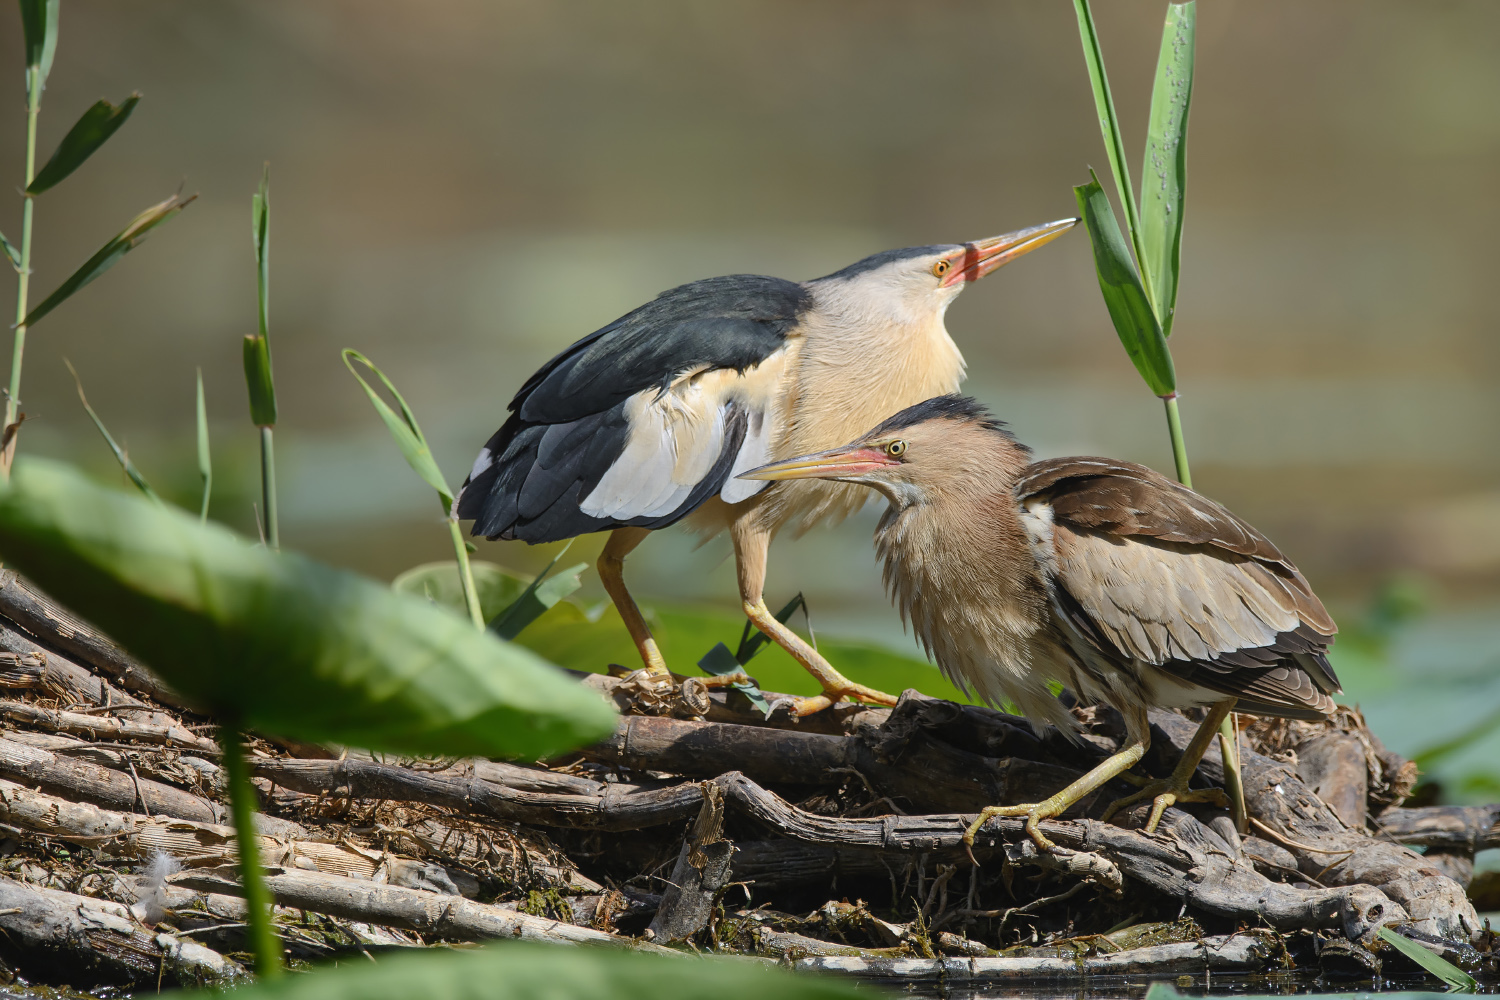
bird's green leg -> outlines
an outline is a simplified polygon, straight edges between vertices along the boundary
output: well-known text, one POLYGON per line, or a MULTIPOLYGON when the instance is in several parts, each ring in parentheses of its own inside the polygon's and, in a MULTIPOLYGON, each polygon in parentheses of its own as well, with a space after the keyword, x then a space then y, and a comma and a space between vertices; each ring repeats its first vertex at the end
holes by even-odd
POLYGON ((1102 817, 1106 822, 1120 809, 1149 798, 1153 799, 1153 808, 1144 830, 1148 833, 1154 832, 1166 808, 1178 802, 1209 802, 1228 809, 1230 800, 1222 788, 1190 789, 1188 785, 1211 740, 1219 733, 1221 725, 1234 706, 1236 699, 1229 698, 1212 706, 1208 715, 1195 733, 1170 777, 1148 782, 1138 791, 1111 804, 1102 817))
POLYGON ((744 613, 753 625, 788 653, 818 681, 823 693, 815 697, 795 699, 791 713, 800 717, 818 712, 845 698, 855 698, 880 705, 895 706, 897 697, 851 681, 835 669, 808 643, 777 619, 765 604, 763 594, 770 533, 756 523, 754 510, 740 516, 731 526, 730 531, 735 553, 744 613))
POLYGON ((650 532, 643 528, 626 527, 615 529, 611 534, 596 564, 601 581, 619 613, 639 652, 648 674, 665 678, 669 676, 669 671, 645 620, 625 584, 623 577, 624 559, 650 532))
POLYGON ((989 819, 998 816, 1026 816, 1025 831, 1043 851, 1054 851, 1056 846, 1039 830, 1039 822, 1057 816, 1105 784, 1127 771, 1142 759, 1149 746, 1149 726, 1144 711, 1138 709, 1126 714, 1128 741, 1124 749, 1105 760, 1056 794, 1038 803, 986 807, 964 834, 963 842, 971 848, 978 832, 989 819))

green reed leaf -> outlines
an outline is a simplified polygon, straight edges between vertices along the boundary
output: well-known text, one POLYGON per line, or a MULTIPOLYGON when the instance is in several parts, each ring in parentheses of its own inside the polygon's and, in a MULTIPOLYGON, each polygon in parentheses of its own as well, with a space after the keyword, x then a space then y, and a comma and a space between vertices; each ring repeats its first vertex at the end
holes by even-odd
POLYGON ((65 136, 52 156, 37 174, 26 189, 26 194, 37 195, 55 186, 78 168, 112 136, 126 121, 140 100, 140 94, 134 93, 118 106, 101 99, 87 110, 65 136))
POLYGON ((212 466, 210 450, 210 440, 207 420, 206 405, 201 368, 197 369, 196 391, 196 443, 197 461, 201 484, 200 521, 206 522, 209 513, 212 485, 212 466))
POLYGON ((1387 927, 1383 926, 1377 932, 1379 937, 1414 962, 1449 985, 1454 992, 1475 993, 1478 985, 1474 978, 1433 951, 1387 927))
POLYGON ((437 491, 446 512, 452 507, 454 497, 434 458, 415 416, 400 393, 386 375, 367 358, 355 349, 345 349, 342 353, 345 365, 364 390, 411 468, 429 485, 437 491), (355 368, 356 362, 372 372, 396 401, 401 411, 398 415, 355 368))
POLYGON ((1175 392, 1176 380, 1172 357, 1107 199, 1091 169, 1091 183, 1073 188, 1091 240, 1099 284, 1108 310, 1121 342, 1138 371, 1155 395, 1166 396, 1175 392))
POLYGON ((110 240, 39 304, 17 325, 30 327, 72 295, 104 273, 127 253, 137 247, 151 230, 169 220, 197 198, 196 194, 183 199, 175 194, 164 201, 143 211, 123 230, 110 240))
POLYGON ((141 492, 154 501, 160 503, 160 499, 142 474, 130 459, 127 452, 116 442, 99 416, 86 399, 79 375, 69 360, 64 357, 64 363, 74 378, 78 396, 83 407, 126 475, 141 492))
POLYGON ((44 84, 53 63, 57 42, 59 19, 59 0, 21 0, 20 4, 27 68, 39 70, 39 83, 44 84))
POLYGON ((1152 97, 1148 131, 1142 169, 1140 266, 1146 273, 1164 336, 1170 336, 1173 325, 1179 278, 1185 191, 1187 133, 1193 83, 1195 48, 1195 2, 1168 4, 1152 97))

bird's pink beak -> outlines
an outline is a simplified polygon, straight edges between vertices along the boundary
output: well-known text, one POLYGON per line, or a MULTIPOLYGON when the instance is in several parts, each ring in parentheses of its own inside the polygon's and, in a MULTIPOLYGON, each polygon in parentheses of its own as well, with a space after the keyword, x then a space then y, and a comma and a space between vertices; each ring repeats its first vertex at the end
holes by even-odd
POLYGON ((1040 225, 987 239, 965 244, 963 249, 954 253, 950 258, 952 266, 942 284, 948 286, 967 281, 975 281, 1008 263, 1048 243, 1076 225, 1080 220, 1076 218, 1069 218, 1040 225))
POLYGON ((736 478, 755 480, 836 479, 851 478, 901 463, 880 449, 871 447, 846 446, 827 451, 803 456, 765 465, 741 474, 736 478))

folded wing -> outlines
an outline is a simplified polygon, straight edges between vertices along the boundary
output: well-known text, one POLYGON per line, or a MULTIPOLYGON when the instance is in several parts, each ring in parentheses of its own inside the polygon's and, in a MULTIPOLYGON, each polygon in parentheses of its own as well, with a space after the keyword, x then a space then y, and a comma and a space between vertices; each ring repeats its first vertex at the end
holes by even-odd
POLYGON ((459 518, 474 520, 473 534, 541 542, 619 526, 666 527, 717 494, 730 503, 747 499, 768 484, 734 480, 735 474, 765 462, 775 422, 774 408, 789 349, 788 338, 810 301, 802 285, 770 277, 735 275, 682 285, 567 348, 530 378, 509 405, 513 414, 481 451, 456 503, 459 518))
POLYGON ((1055 567, 1057 611, 1082 639, 1110 658, 1150 665, 1198 686, 1238 697, 1247 712, 1288 717, 1319 718, 1331 711, 1339 684, 1325 656, 1337 627, 1298 569, 1261 533, 1217 504, 1142 466, 1105 459, 1077 458, 1033 463, 1017 491, 1023 504, 1051 518, 1050 551, 1044 555, 1055 567))

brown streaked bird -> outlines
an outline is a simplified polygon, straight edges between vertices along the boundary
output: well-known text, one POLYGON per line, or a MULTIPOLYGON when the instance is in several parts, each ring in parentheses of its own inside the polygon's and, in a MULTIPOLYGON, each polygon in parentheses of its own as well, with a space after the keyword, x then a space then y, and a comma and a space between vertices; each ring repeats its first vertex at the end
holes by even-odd
POLYGON ((1079 728, 1071 713, 1049 692, 1048 681, 1058 681, 1086 700, 1110 705, 1122 714, 1128 728, 1125 748, 1043 803, 988 807, 965 835, 969 843, 988 817, 1027 816, 1026 829, 1042 847, 1052 848, 1036 824, 1065 810, 1138 762, 1149 746, 1148 706, 1211 708, 1173 775, 1115 803, 1108 812, 1147 797, 1155 799, 1147 830, 1154 830, 1166 806, 1183 801, 1227 802, 1221 789, 1189 790, 1187 785, 1210 739, 1230 709, 1267 716, 1317 721, 1332 712, 1339 683, 1325 655, 1337 628, 1301 573, 1263 534, 1212 501, 1144 466, 1105 458, 1079 457, 1030 462, 1030 452, 971 398, 948 394, 908 407, 846 446, 762 466, 743 475, 752 480, 830 480, 869 486, 890 501, 874 535, 888 589, 903 615, 948 678, 991 704, 1016 703, 1035 725, 1050 723, 1069 733, 1079 728))
POLYGON ((738 474, 773 459, 819 449, 847 440, 894 410, 958 387, 965 361, 944 326, 944 313, 966 284, 1049 242, 1077 223, 1066 219, 971 243, 916 247, 879 253, 822 278, 799 282, 754 275, 733 275, 681 285, 575 343, 530 377, 509 404, 512 415, 480 452, 456 502, 457 517, 473 520, 473 535, 541 543, 606 529, 612 532, 597 565, 602 582, 629 630, 650 676, 667 677, 666 664, 622 577, 624 559, 650 532, 681 521, 705 536, 730 531, 744 611, 753 623, 815 676, 823 694, 794 704, 796 714, 808 714, 847 696, 893 705, 894 697, 849 681, 769 611, 762 596, 770 539, 785 526, 799 533, 822 520, 843 518, 869 498, 863 488, 830 482, 763 483, 737 479, 738 474))

